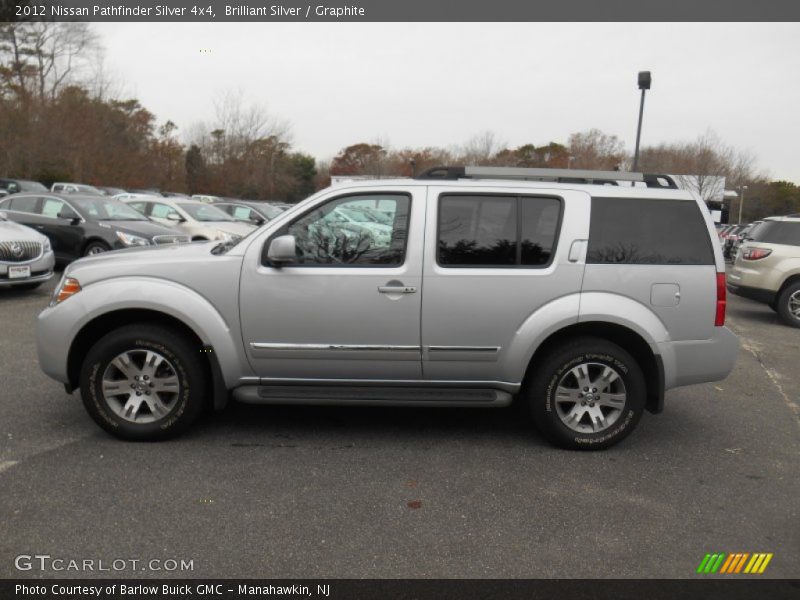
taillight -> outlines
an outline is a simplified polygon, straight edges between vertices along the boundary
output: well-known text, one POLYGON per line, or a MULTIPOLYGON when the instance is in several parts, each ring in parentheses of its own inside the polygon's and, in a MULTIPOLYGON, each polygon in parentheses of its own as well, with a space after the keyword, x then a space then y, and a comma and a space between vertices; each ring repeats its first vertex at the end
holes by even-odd
POLYGON ((726 311, 726 277, 724 272, 716 274, 716 303, 715 326, 724 326, 726 311))
POLYGON ((755 260, 762 259, 768 256, 773 252, 769 249, 759 248, 746 248, 743 253, 742 256, 744 260, 755 260))

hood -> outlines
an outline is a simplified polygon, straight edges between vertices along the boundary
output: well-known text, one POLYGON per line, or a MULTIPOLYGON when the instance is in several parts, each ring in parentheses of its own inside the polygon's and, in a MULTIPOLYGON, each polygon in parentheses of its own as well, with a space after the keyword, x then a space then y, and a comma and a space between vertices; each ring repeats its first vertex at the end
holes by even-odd
POLYGON ((229 221, 204 222, 206 221, 200 223, 207 227, 217 229, 225 233, 243 237, 247 235, 255 229, 256 225, 243 222, 229 221))
POLYGON ((97 224, 102 227, 107 227, 113 230, 118 230, 127 233, 151 239, 155 236, 162 235, 177 235, 186 236, 185 232, 179 229, 170 227, 157 223, 148 220, 144 221, 126 221, 98 221, 97 224))
POLYGON ((177 263, 189 260, 208 260, 212 257, 211 249, 221 242, 193 242, 189 244, 165 244, 158 246, 136 246, 83 257, 69 264, 65 271, 71 273, 79 271, 86 267, 98 267, 106 265, 112 265, 121 271, 126 270, 126 265, 146 265, 153 262, 164 263, 177 263))
POLYGON ((65 268, 65 274, 76 277, 83 283, 114 277, 139 275, 143 276, 156 275, 193 264, 200 264, 217 259, 210 251, 221 242, 210 241, 182 244, 156 245, 121 249, 81 258, 73 262, 65 268))
POLYGON ((0 242, 11 241, 28 241, 42 243, 48 238, 29 227, 10 221, 0 220, 0 242))

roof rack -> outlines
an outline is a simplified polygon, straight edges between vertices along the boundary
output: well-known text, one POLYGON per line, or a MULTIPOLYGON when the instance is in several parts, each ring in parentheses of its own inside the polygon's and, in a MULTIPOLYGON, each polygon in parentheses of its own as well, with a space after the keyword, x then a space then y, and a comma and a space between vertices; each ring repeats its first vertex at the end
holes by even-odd
POLYGON ((674 180, 670 175, 614 171, 538 168, 496 167, 488 166, 443 166, 429 169, 416 176, 416 179, 429 180, 488 179, 499 179, 541 181, 564 183, 604 185, 619 185, 620 181, 643 182, 649 188, 658 188, 679 189, 674 180))

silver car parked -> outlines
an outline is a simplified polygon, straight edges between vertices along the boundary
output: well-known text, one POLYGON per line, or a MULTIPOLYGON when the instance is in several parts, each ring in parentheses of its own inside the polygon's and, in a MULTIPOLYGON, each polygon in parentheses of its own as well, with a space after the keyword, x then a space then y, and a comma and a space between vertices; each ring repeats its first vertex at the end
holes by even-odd
POLYGON ((661 412, 666 389, 724 379, 733 368, 738 348, 736 337, 724 326, 726 302, 724 264, 710 215, 698 196, 678 189, 669 177, 631 173, 461 167, 434 169, 415 179, 353 182, 324 190, 274 218, 243 240, 135 250, 83 259, 68 267, 51 303, 38 317, 39 363, 48 375, 81 393, 87 411, 102 428, 124 439, 159 439, 185 431, 208 403, 221 410, 229 398, 248 403, 385 404, 402 406, 503 407, 516 400, 525 405, 540 432, 558 446, 574 449, 605 449, 628 436, 645 411, 661 412), (387 236, 355 235, 331 224, 331 215, 365 206, 377 206, 387 218, 387 236))
POLYGON ((28 227, 9 221, 4 214, 0 211, 0 287, 19 287, 27 289, 34 289, 52 277, 55 261, 49 238, 28 227))

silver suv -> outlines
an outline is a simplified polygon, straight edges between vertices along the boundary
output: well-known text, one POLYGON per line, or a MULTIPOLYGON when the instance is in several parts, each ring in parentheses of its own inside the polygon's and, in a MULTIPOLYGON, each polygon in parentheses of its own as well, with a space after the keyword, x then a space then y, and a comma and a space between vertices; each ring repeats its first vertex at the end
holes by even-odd
POLYGON ((703 202, 665 177, 631 173, 461 167, 434 169, 415 179, 352 182, 324 190, 282 214, 242 240, 126 250, 79 260, 68 267, 50 305, 38 317, 38 353, 43 370, 71 390, 79 388, 87 411, 102 428, 124 439, 159 439, 184 431, 208 404, 220 410, 230 398, 247 403, 495 407, 524 402, 543 436, 564 448, 599 449, 613 445, 631 433, 644 411, 661 412, 666 389, 726 378, 734 365, 739 343, 725 326, 725 268, 710 216, 703 202), (337 211, 364 206, 379 209, 391 222, 389 240, 380 239, 367 229, 345 231, 328 217, 337 211))

